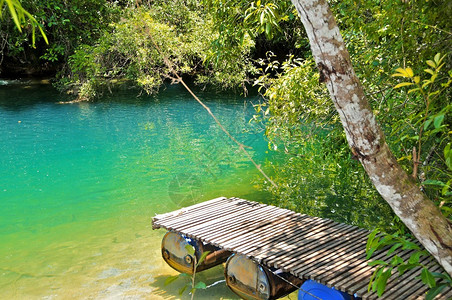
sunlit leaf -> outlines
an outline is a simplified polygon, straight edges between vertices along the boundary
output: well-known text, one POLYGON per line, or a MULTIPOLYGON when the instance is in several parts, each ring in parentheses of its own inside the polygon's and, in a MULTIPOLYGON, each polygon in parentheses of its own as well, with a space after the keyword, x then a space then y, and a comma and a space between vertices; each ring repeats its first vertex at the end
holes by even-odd
POLYGON ((398 84, 394 87, 395 89, 406 86, 410 86, 414 84, 411 82, 402 82, 404 83, 400 83, 398 84))
POLYGON ((197 267, 202 263, 210 252, 211 251, 205 251, 201 256, 198 261, 198 262, 196 266, 197 267))
POLYGON ((410 89, 408 92, 408 94, 412 93, 416 91, 419 91, 420 89, 421 88, 416 88, 414 89, 410 89))
POLYGON ((427 60, 426 62, 430 67, 435 68, 436 68, 436 66, 435 62, 431 60, 427 60))
POLYGON ((190 255, 194 255, 195 251, 195 249, 192 245, 188 244, 186 244, 185 247, 186 250, 190 255))
POLYGON ((415 76, 414 79, 414 81, 417 85, 420 81, 420 76, 415 76))
MULTIPOLYGON (((13 2, 10 0, 6 0, 7 5, 10 11, 11 17, 12 17, 15 24, 17 28, 20 32, 22 32, 21 25, 19 19, 19 17, 16 11, 16 9, 13 2)), ((3 9, 3 7, 0 7, 0 9, 3 9)))
POLYGON ((440 58, 440 53, 437 53, 434 58, 434 60, 438 66, 440 62, 440 60, 443 60, 441 59, 440 58))
POLYGON ((408 77, 412 78, 414 75, 413 70, 409 67, 408 66, 405 70, 408 75, 408 77))
POLYGON ((397 68, 395 71, 398 73, 393 74, 392 77, 409 77, 409 76, 405 69, 401 68, 397 68))

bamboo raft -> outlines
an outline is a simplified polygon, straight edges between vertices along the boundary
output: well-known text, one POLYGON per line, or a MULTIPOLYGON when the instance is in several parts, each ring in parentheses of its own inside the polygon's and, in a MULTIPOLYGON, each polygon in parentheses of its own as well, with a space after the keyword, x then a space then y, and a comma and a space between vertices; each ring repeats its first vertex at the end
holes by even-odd
MULTIPOLYGON (((276 268, 302 279, 311 279, 351 295, 355 294, 363 299, 378 299, 375 292, 368 292, 368 283, 376 267, 368 265, 365 249, 369 231, 330 220, 297 213, 289 210, 236 198, 221 197, 192 206, 156 216, 152 219, 153 229, 163 228, 235 253, 244 255, 265 266, 276 268)), ((419 278, 419 269, 413 269, 400 276, 395 272, 388 281, 385 293, 379 299, 423 299, 428 288, 419 278)), ((396 254, 406 261, 413 252, 400 250, 395 251, 392 255, 386 256, 387 250, 375 253, 371 259, 382 259, 388 261, 396 254)), ((442 272, 441 268, 432 257, 423 257, 420 262, 428 267, 431 272, 442 272)), ((444 289, 436 299, 452 299, 452 289, 444 289)))

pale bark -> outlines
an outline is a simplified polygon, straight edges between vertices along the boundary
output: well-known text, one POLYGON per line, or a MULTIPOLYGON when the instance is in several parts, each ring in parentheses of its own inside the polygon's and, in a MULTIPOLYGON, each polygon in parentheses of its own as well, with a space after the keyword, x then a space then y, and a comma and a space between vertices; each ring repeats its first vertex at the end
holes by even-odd
POLYGON ((395 213, 416 237, 419 241, 436 259, 444 268, 448 274, 452 275, 452 226, 430 199, 425 196, 398 163, 385 141, 384 134, 377 123, 364 93, 363 88, 353 69, 350 58, 335 20, 325 0, 292 0, 300 16, 309 38, 312 52, 320 72, 321 81, 325 82, 345 130, 347 139, 352 151, 359 159, 377 190, 392 208, 395 213))

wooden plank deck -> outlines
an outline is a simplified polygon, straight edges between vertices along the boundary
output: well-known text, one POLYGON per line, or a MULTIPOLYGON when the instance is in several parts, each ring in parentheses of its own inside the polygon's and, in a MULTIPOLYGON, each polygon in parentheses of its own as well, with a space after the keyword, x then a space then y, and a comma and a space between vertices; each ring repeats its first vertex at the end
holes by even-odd
MULTIPOLYGON (((181 233, 185 235, 233 252, 245 255, 264 265, 277 268, 303 279, 312 279, 350 294, 356 294, 364 299, 377 299, 376 293, 367 292, 367 286, 375 268, 367 264, 365 248, 369 232, 363 229, 325 219, 304 215, 285 209, 237 198, 221 197, 168 213, 155 216, 152 220, 154 229, 162 228, 181 233)), ((419 272, 412 270, 399 277, 395 272, 388 281, 386 292, 381 299, 423 299, 427 289, 417 277, 419 272)), ((398 250, 387 258, 386 251, 374 254, 373 258, 389 260, 392 256, 397 255, 405 259, 411 255, 410 251, 398 250)), ((422 262, 433 271, 439 271, 440 267, 431 257, 425 257, 422 262)), ((452 289, 446 289, 436 299, 451 299, 452 289)))

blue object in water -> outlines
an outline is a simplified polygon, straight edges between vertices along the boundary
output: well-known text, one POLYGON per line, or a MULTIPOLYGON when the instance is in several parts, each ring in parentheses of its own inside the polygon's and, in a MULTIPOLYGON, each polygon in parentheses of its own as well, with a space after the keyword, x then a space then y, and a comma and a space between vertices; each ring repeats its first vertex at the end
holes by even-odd
POLYGON ((325 300, 347 300, 352 298, 346 293, 337 290, 333 288, 331 288, 312 280, 306 280, 300 288, 298 295, 298 300, 318 300, 318 298, 325 300), (310 295, 318 297, 316 298, 310 295))

